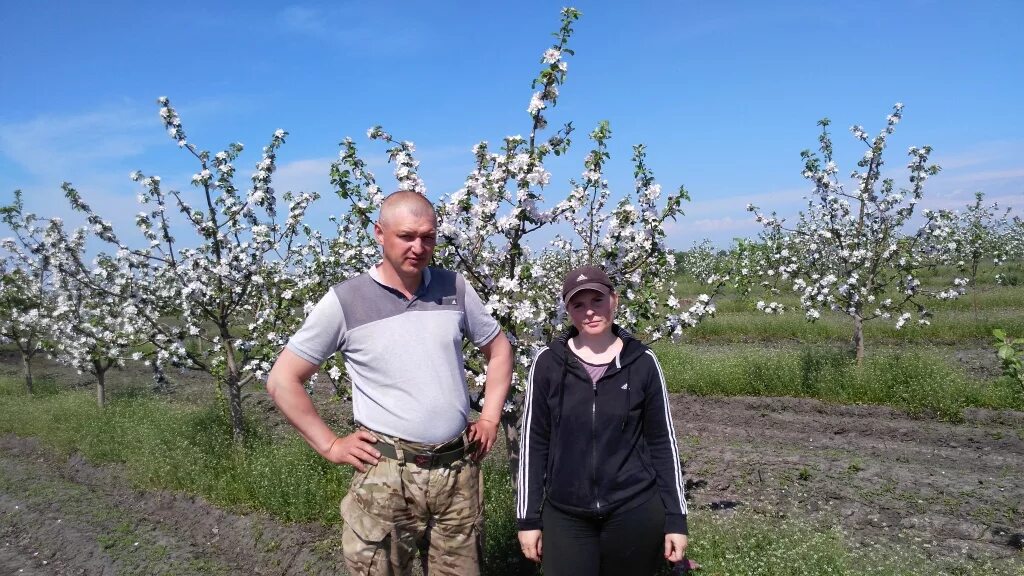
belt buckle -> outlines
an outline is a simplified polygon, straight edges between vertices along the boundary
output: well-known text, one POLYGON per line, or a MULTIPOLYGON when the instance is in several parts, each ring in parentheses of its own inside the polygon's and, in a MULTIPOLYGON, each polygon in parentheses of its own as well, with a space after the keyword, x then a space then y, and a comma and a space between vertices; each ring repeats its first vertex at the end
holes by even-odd
POLYGON ((433 458, 432 454, 426 453, 428 454, 416 454, 413 459, 413 461, 417 466, 425 468, 429 467, 433 458))

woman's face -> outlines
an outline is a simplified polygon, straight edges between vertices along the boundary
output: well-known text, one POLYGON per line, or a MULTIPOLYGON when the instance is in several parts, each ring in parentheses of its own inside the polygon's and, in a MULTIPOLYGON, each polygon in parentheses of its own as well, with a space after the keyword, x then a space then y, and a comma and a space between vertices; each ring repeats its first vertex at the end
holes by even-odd
POLYGON ((611 331, 614 315, 614 311, 617 306, 617 295, 613 294, 607 295, 595 290, 583 290, 573 295, 566 305, 568 313, 573 324, 581 334, 598 335, 611 331))

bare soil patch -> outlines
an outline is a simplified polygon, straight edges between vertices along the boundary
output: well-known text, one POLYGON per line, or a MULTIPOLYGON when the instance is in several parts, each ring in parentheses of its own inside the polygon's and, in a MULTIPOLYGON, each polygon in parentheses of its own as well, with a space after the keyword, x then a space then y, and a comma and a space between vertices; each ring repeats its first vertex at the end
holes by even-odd
POLYGON ((967 410, 963 424, 913 418, 886 407, 830 405, 816 400, 785 398, 701 398, 678 395, 672 398, 672 409, 683 452, 692 505, 723 511, 749 506, 765 514, 805 517, 827 526, 837 526, 857 545, 891 542, 919 547, 932 556, 1020 560, 1024 519, 1024 412, 967 410))

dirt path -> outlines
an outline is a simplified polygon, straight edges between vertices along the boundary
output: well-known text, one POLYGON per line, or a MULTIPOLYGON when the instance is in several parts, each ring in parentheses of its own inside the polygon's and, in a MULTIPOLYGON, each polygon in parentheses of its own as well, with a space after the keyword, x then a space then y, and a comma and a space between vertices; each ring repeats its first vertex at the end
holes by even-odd
POLYGON ((963 424, 910 418, 895 410, 870 406, 839 406, 806 399, 729 398, 722 399, 676 396, 673 400, 673 412, 686 465, 692 505, 720 510, 753 507, 759 511, 812 517, 826 525, 837 525, 857 543, 899 542, 921 548, 936 556, 1024 560, 1020 551, 1024 537, 1024 413, 970 410, 963 424))
POLYGON ((112 466, 96 468, 77 457, 60 458, 31 439, 0 438, 0 575, 133 575, 336 574, 342 562, 336 530, 316 525, 284 525, 259 514, 241 515, 224 512, 196 497, 165 492, 142 492, 131 487, 112 466))

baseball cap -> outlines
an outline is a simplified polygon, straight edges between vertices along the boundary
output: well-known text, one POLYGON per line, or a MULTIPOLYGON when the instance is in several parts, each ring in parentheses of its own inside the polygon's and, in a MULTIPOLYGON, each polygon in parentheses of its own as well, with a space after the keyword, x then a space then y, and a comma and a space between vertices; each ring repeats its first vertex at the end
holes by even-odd
POLYGON ((562 292, 563 302, 567 302, 575 294, 583 290, 595 290, 607 295, 611 293, 613 289, 612 284, 606 273, 601 268, 591 265, 586 265, 574 269, 567 273, 564 280, 562 292))

